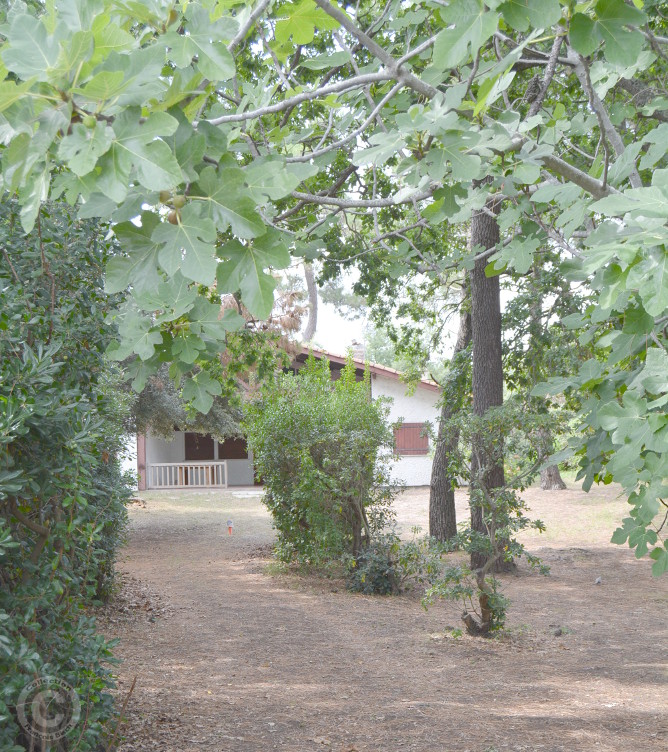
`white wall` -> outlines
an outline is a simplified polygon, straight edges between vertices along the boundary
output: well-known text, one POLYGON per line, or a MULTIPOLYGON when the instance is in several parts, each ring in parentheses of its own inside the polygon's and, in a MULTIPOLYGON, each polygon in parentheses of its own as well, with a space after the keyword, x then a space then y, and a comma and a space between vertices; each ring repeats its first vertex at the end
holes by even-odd
MULTIPOLYGON (((126 435, 124 452, 121 461, 121 468, 122 472, 132 472, 136 479, 138 477, 137 458, 137 446, 136 435, 126 435)), ((135 481, 133 488, 137 489, 137 482, 135 481)))
MULTIPOLYGON (((436 431, 438 424, 439 411, 437 404, 441 393, 418 385, 412 394, 408 396, 406 385, 398 380, 377 374, 371 374, 372 398, 383 396, 392 398, 389 417, 392 422, 402 419, 407 423, 421 423, 430 422, 436 431)), ((430 452, 426 455, 396 457, 391 476, 409 486, 424 486, 430 483, 433 458, 433 443, 430 439, 430 452)))
POLYGON ((185 434, 182 432, 174 432, 173 437, 171 441, 149 435, 146 436, 146 465, 158 463, 183 462, 185 459, 185 434))
POLYGON ((228 476, 228 485, 233 486, 254 486, 254 471, 251 459, 244 459, 230 460, 226 460, 228 476))

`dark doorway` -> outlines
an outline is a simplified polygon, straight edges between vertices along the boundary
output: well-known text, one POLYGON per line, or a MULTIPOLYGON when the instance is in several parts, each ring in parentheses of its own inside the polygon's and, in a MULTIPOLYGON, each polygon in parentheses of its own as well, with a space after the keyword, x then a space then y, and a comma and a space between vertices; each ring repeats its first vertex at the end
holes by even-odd
POLYGON ((214 460, 214 441, 211 436, 194 433, 185 433, 185 461, 207 461, 214 460))

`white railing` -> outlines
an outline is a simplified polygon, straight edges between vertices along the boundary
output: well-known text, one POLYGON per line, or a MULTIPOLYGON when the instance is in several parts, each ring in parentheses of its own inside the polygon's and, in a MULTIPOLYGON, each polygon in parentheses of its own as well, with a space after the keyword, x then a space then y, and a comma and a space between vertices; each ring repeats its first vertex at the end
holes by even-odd
POLYGON ((228 484, 227 467, 226 461, 206 461, 192 462, 168 463, 159 463, 149 464, 147 468, 147 489, 185 488, 202 488, 221 487, 226 488, 228 484))

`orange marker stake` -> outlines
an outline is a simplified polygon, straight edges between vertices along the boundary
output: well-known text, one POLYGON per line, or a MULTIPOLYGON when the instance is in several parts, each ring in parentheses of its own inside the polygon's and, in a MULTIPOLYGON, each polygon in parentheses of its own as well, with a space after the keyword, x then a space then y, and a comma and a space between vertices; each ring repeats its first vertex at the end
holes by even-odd
POLYGON ((229 534, 231 536, 233 532, 234 524, 232 520, 231 519, 227 521, 228 532, 228 536, 229 534))

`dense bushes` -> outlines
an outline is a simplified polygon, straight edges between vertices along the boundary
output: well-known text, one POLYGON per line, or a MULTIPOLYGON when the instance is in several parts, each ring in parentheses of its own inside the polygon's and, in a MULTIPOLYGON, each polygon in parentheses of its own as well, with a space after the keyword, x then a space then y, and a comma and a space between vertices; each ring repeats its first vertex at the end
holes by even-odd
POLYGON ((31 719, 33 697, 55 703, 54 694, 39 694, 39 685, 26 694, 26 688, 35 680, 64 682, 75 690, 67 708, 45 708, 44 727, 52 736, 50 749, 91 750, 100 748, 104 723, 112 713, 109 645, 97 633, 87 607, 110 594, 116 549, 123 530, 128 489, 121 474, 122 424, 127 413, 125 399, 118 388, 119 377, 103 357, 111 329, 105 322, 114 302, 102 293, 102 271, 108 250, 96 225, 76 221, 62 206, 43 210, 36 232, 24 237, 9 205, 5 205, 0 221, 0 423, 0 676, 0 750, 42 748, 22 727, 31 719), (54 719, 58 711, 74 723, 64 737, 54 719))
POLYGON ((329 363, 310 358, 298 375, 283 374, 265 387, 260 398, 245 406, 244 426, 258 471, 265 484, 265 502, 271 511, 278 536, 277 553, 283 561, 297 560, 302 563, 321 563, 347 553, 357 557, 374 535, 384 528, 390 516, 390 504, 393 493, 388 471, 394 437, 387 421, 388 407, 382 400, 371 400, 368 372, 362 381, 356 381, 354 364, 350 360, 335 383, 331 381, 329 363))

